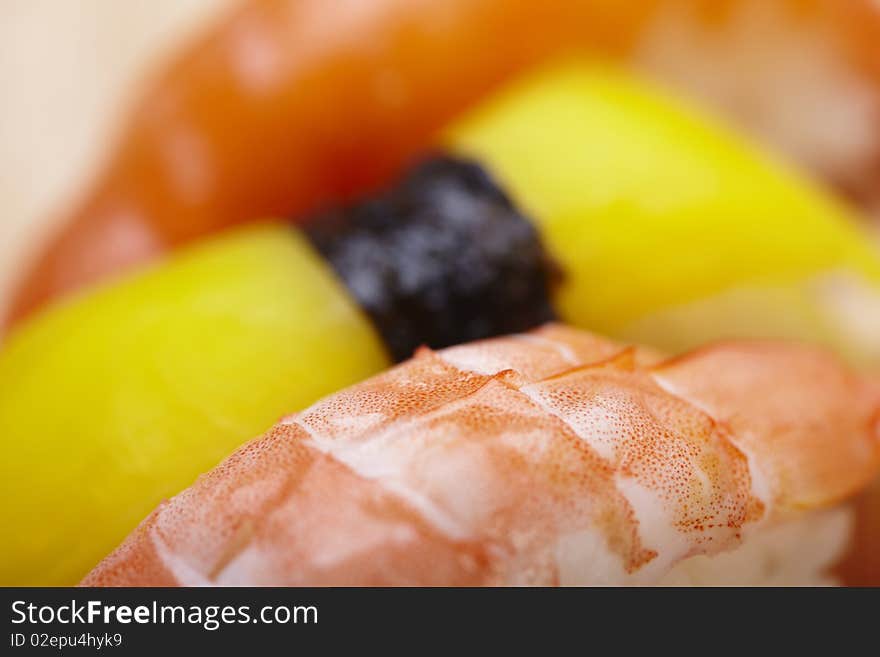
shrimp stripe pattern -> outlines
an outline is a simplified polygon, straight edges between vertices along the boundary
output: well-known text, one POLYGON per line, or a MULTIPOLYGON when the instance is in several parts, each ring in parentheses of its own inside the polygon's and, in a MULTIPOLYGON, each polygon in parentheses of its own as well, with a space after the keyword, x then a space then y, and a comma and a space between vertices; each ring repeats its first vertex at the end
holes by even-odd
POLYGON ((822 351, 804 346, 765 342, 723 342, 666 361, 647 349, 628 347, 553 323, 533 332, 436 351, 421 349, 413 359, 286 418, 260 438, 250 441, 186 491, 161 505, 82 582, 86 585, 522 585, 653 583, 685 558, 733 549, 756 530, 841 501, 867 483, 880 467, 879 390, 822 351))

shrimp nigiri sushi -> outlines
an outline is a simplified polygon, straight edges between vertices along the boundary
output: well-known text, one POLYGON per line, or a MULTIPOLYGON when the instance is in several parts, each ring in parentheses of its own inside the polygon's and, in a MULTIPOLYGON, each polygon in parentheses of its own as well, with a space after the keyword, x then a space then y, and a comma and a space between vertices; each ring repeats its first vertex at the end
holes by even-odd
POLYGON ((880 467, 880 388, 849 372, 830 355, 810 347, 770 342, 722 342, 670 360, 559 325, 548 325, 534 332, 435 351, 422 349, 411 360, 284 419, 262 437, 248 443, 188 489, 163 504, 85 578, 83 585, 505 585, 690 584, 820 584, 833 582, 829 571, 844 552, 851 527, 845 500, 868 483, 880 467))

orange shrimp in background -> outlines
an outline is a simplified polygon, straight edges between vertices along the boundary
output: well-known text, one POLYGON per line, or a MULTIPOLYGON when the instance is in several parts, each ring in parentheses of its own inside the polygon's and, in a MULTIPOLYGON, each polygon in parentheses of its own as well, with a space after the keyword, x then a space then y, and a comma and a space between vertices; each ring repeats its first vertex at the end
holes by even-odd
POLYGON ((847 513, 836 506, 865 485, 880 467, 880 391, 846 370, 825 352, 790 344, 759 342, 717 344, 668 361, 557 324, 533 332, 432 352, 426 349, 404 364, 317 403, 249 443, 184 492, 159 507, 83 581, 84 585, 325 585, 672 584, 816 584, 829 582, 826 571, 841 554, 851 527, 847 513))
MULTIPOLYGON (((646 0, 640 3, 611 0, 383 0, 327 3, 320 0, 251 0, 244 3, 177 58, 149 88, 103 171, 26 274, 10 307, 6 322, 17 321, 49 300, 158 255, 172 247, 236 223, 267 216, 301 216, 317 206, 363 193, 386 181, 429 144, 451 118, 517 72, 560 51, 579 48, 622 57, 678 87, 706 97, 735 118, 835 182, 866 207, 876 203, 880 147, 869 108, 878 99, 880 15, 869 1, 791 0, 778 4, 753 0, 646 0), (807 128, 788 135, 792 114, 772 111, 775 101, 798 112, 805 108, 799 94, 787 105, 784 93, 769 104, 760 95, 776 92, 780 85, 755 85, 751 79, 766 68, 726 69, 724 57, 753 48, 755 39, 785 41, 789 29, 817 40, 795 70, 795 85, 810 77, 814 60, 820 72, 842 72, 844 86, 856 96, 855 119, 819 116, 807 128), (734 31, 730 49, 704 50, 729 25, 756 25, 757 33, 734 31), (767 23, 740 20, 771 4, 767 23), (842 124, 851 126, 846 148, 833 147, 842 124), (715 66, 729 75, 710 75, 715 66)), ((785 82, 792 53, 784 52, 780 78, 785 82)))

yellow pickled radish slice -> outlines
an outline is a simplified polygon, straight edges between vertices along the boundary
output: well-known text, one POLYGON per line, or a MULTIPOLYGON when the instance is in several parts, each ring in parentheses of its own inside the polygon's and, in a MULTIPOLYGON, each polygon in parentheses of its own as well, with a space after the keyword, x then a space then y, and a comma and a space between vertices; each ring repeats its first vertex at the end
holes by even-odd
POLYGON ((109 551, 157 504, 180 491, 247 439, 265 430, 283 415, 301 409, 318 398, 379 371, 389 364, 381 343, 329 269, 295 231, 282 226, 248 228, 181 253, 164 264, 54 308, 21 325, 0 351, 0 482, 4 539, 0 545, 0 583, 5 585, 74 584, 109 551))
POLYGON ((556 301, 564 320, 617 337, 646 341, 670 349, 685 349, 711 339, 746 336, 785 337, 821 341, 858 362, 880 362, 880 251, 855 222, 850 212, 825 192, 729 130, 623 72, 599 63, 565 62, 524 79, 452 125, 442 141, 455 152, 476 158, 490 169, 524 210, 539 224, 545 241, 567 274, 556 301))

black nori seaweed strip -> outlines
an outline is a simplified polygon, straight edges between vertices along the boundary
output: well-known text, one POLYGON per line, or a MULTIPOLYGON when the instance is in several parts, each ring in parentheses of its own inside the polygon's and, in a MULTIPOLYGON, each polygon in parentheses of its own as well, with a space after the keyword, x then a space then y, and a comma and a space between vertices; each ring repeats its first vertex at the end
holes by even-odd
POLYGON ((420 344, 436 348, 531 328, 556 318, 551 305, 549 289, 558 272, 545 251, 535 228, 516 208, 487 172, 476 163, 441 155, 422 161, 393 188, 357 204, 316 215, 302 230, 331 265, 372 320, 396 362, 410 357, 420 344))

